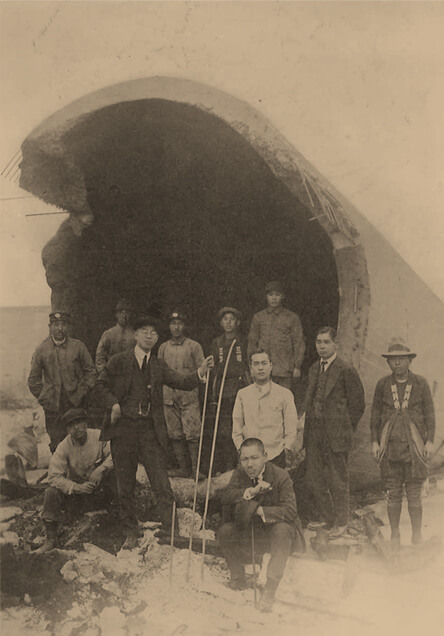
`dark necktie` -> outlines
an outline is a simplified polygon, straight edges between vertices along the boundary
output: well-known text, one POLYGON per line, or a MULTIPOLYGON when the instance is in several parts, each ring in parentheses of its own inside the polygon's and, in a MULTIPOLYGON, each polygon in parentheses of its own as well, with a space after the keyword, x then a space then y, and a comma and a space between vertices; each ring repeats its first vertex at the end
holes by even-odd
POLYGON ((257 486, 259 481, 258 477, 254 478, 252 478, 253 486, 257 486))
POLYGON ((321 364, 321 372, 324 373, 325 373, 326 368, 327 364, 327 361, 322 361, 321 364))
POLYGON ((147 365, 147 355, 145 355, 143 359, 143 360, 141 368, 142 374, 145 370, 147 365))

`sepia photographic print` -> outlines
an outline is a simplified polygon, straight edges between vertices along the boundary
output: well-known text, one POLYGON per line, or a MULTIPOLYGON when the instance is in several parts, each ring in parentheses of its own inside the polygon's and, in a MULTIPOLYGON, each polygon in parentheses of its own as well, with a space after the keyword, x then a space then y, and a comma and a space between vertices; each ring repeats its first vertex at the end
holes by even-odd
POLYGON ((221 636, 228 634, 263 636, 413 636, 443 634, 444 534, 444 214, 444 4, 440 2, 282 1, 4 1, 0 2, 1 34, 0 269, 0 526, 1 632, 6 636, 221 636))

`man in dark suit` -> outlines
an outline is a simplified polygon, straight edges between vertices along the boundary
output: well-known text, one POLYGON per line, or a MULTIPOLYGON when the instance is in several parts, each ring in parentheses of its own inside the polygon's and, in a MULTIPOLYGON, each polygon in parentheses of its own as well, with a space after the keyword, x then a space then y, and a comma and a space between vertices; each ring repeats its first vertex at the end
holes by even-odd
POLYGON ((165 362, 150 354, 159 339, 156 320, 146 315, 135 322, 135 347, 112 357, 102 371, 96 384, 96 392, 107 410, 107 414, 102 433, 102 440, 111 440, 111 452, 116 472, 121 520, 126 534, 125 548, 135 547, 138 537, 135 494, 136 474, 138 461, 144 466, 157 501, 157 510, 165 530, 171 530, 171 512, 174 499, 167 473, 165 455, 168 439, 164 417, 162 388, 164 384, 176 389, 190 390, 196 387, 213 365, 211 356, 205 359, 197 372, 181 374, 169 368, 165 362))
POLYGON ((244 568, 244 563, 251 559, 252 524, 255 538, 255 547, 258 555, 270 551, 271 556, 267 569, 267 578, 260 602, 260 610, 267 612, 271 610, 276 590, 283 575, 288 556, 296 549, 305 550, 305 545, 301 526, 297 511, 296 500, 291 480, 286 471, 268 462, 264 446, 261 440, 256 438, 249 438, 243 441, 239 450, 241 464, 235 469, 228 485, 221 495, 224 522, 218 533, 218 539, 227 562, 231 577, 229 587, 236 590, 246 589, 247 585, 244 568))
POLYGON ((306 477, 307 485, 313 496, 319 515, 319 521, 308 524, 309 529, 314 530, 322 526, 329 526, 329 538, 336 538, 345 532, 348 522, 349 488, 348 454, 352 447, 352 436, 365 409, 364 390, 359 375, 355 369, 337 356, 336 331, 330 327, 323 327, 317 332, 316 347, 320 360, 311 365, 305 405, 304 447, 306 451, 306 477))
POLYGON ((416 356, 401 338, 394 338, 389 345, 387 352, 382 354, 393 373, 380 379, 376 385, 370 422, 373 457, 380 463, 381 476, 387 495, 387 508, 391 531, 392 544, 396 549, 400 544, 400 532, 399 527, 402 504, 403 489, 405 489, 412 529, 412 543, 416 544, 421 542, 422 511, 421 490, 428 473, 428 460, 432 457, 435 428, 435 417, 433 400, 427 380, 423 377, 412 373, 409 368, 412 361, 416 356))

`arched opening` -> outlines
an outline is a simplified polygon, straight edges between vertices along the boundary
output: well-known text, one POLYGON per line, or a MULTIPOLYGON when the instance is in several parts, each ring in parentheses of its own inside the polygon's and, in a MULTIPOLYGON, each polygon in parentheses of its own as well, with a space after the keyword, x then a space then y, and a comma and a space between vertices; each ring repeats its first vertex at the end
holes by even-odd
POLYGON ((64 140, 84 176, 94 223, 82 234, 78 275, 79 302, 77 334, 93 347, 113 312, 116 299, 122 295, 131 298, 137 307, 144 308, 155 302, 162 313, 178 304, 187 308, 196 334, 205 345, 215 334, 217 310, 223 305, 233 304, 241 309, 247 323, 264 302, 264 284, 273 278, 285 281, 288 291, 287 304, 300 314, 308 342, 313 343, 313 331, 322 324, 337 324, 339 303, 337 273, 331 240, 320 224, 311 221, 311 213, 271 171, 267 164, 241 136, 222 120, 193 106, 159 99, 120 103, 96 111, 70 130, 64 140))
POLYGON ((282 279, 287 286, 287 305, 301 316, 308 346, 305 367, 314 357, 314 332, 323 323, 339 327, 341 352, 358 366, 365 342, 370 296, 364 252, 350 218, 349 207, 324 179, 254 109, 228 95, 198 83, 171 78, 147 78, 108 87, 74 102, 42 123, 24 142, 21 185, 45 200, 69 210, 73 219, 86 212, 93 217, 93 224, 76 237, 68 227, 62 228, 43 256, 54 307, 62 296, 76 319, 75 332, 93 350, 102 330, 111 323, 115 300, 122 295, 129 296, 140 310, 155 304, 160 313, 180 304, 191 317, 192 332, 205 346, 218 330, 216 317, 219 306, 234 303, 243 313, 246 326, 254 313, 264 306, 264 284, 271 279, 282 279))

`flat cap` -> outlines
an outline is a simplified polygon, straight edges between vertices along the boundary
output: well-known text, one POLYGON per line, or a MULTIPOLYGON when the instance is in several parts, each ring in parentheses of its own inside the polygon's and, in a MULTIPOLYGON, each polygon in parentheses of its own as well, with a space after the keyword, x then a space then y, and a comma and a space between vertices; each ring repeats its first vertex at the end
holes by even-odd
POLYGON ((120 299, 117 303, 115 310, 116 311, 120 311, 124 310, 129 311, 133 311, 133 308, 131 303, 126 299, 120 299))
POLYGON ((285 294, 285 289, 284 284, 278 281, 270 281, 265 287, 265 292, 267 293, 276 292, 281 294, 285 294))
POLYGON ((221 308, 218 313, 219 320, 221 320, 225 314, 230 313, 232 313, 240 322, 242 319, 242 315, 240 311, 238 309, 234 307, 227 306, 222 308, 221 308))
POLYGON ((54 311, 56 312, 51 312, 49 315, 49 319, 50 323, 58 321, 71 322, 71 316, 68 312, 58 311, 54 311))
POLYGON ((61 417, 60 422, 63 427, 67 428, 71 424, 78 421, 87 421, 87 413, 85 409, 81 408, 73 408, 68 411, 61 417))

